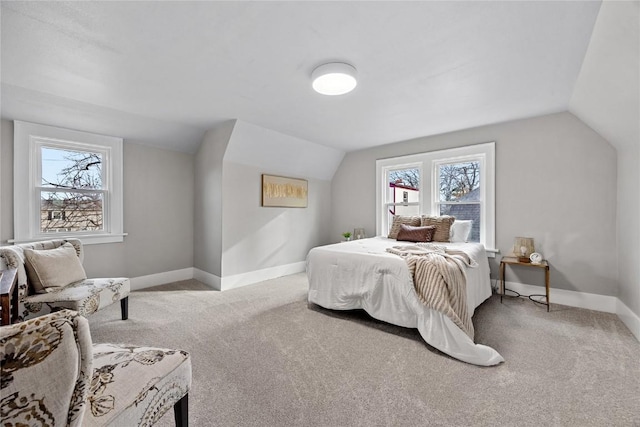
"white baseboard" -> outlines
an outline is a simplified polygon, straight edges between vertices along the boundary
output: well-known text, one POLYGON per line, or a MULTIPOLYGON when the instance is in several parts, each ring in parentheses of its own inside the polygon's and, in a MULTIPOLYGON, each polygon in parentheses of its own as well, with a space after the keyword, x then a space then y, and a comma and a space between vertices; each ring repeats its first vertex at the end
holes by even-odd
MULTIPOLYGON (((552 304, 559 304, 616 314, 620 319, 629 329, 639 342, 640 340, 640 317, 637 315, 616 297, 610 296, 558 289, 550 288, 550 300, 552 304)), ((545 295, 545 288, 541 286, 537 286, 512 282, 505 282, 505 286, 510 289, 525 295, 535 294, 540 295, 545 295)))
POLYGON ((273 279, 291 274, 299 273, 305 270, 306 263, 303 261, 290 264, 280 265, 275 267, 265 268, 261 270, 251 271, 246 273, 236 274, 232 276, 221 277, 199 269, 200 268, 193 268, 193 274, 191 278, 195 279, 218 291, 225 291, 243 286, 249 285, 266 280, 273 279))
POLYGON ((229 276, 221 277, 196 268, 193 269, 193 278, 211 287, 216 290, 224 291, 256 283, 262 281, 297 273, 305 271, 306 264, 303 260, 302 262, 293 263, 229 276))
POLYGON ((218 276, 199 269, 197 268, 193 268, 193 278, 199 281, 216 290, 221 291, 221 278, 218 276))
MULTIPOLYGON (((611 313, 617 313, 617 307, 618 297, 602 295, 559 289, 555 289, 551 286, 550 291, 550 300, 551 304, 559 304, 599 311, 611 313)), ((525 295, 537 294, 538 295, 545 295, 545 287, 506 281, 504 285, 508 288, 525 295)))
POLYGON ((194 278, 194 269, 192 267, 149 275, 136 277, 130 279, 131 286, 131 290, 137 290, 159 285, 165 284, 177 281, 188 280, 194 278))
POLYGON ((618 298, 617 303, 617 310, 616 312, 618 316, 622 321, 629 329, 639 342, 640 340, 640 317, 637 315, 622 302, 618 298))
POLYGON ((228 290, 252 284, 262 281, 297 273, 305 271, 306 265, 305 261, 293 263, 249 272, 225 277, 222 277, 222 285, 221 290, 228 290))

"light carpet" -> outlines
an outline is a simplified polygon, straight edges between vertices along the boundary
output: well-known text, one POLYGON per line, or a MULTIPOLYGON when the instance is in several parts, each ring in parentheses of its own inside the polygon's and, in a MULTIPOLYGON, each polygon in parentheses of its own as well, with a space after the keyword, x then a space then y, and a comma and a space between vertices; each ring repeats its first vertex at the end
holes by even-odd
MULTIPOLYGON (((640 344, 616 315, 552 304, 551 311, 522 298, 506 298, 502 305, 496 295, 477 308, 473 318, 476 332, 475 341, 496 348, 507 361, 496 367, 477 367, 453 359, 426 345, 417 331, 376 321, 361 311, 333 312, 307 303, 308 281, 302 273, 223 292, 213 291, 194 279, 130 293, 129 321, 119 320, 119 303, 89 317, 93 342, 112 342, 185 349, 192 355, 193 385, 190 394, 190 426, 640 426, 640 344)), ((174 426, 172 410, 157 425, 174 426)))

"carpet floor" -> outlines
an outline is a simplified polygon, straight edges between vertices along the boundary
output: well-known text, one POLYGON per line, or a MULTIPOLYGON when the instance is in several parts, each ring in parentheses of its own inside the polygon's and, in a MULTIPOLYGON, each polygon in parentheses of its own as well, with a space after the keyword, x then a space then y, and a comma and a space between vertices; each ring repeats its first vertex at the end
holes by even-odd
MULTIPOLYGON (((119 320, 119 304, 115 304, 90 317, 92 341, 122 343, 184 349, 192 354, 193 382, 189 398, 190 426, 597 426, 640 426, 640 344, 614 314, 554 305, 548 314, 546 308, 521 298, 506 298, 502 305, 496 295, 477 308, 473 318, 476 332, 475 341, 495 348, 507 361, 495 367, 478 367, 455 360, 426 345, 416 330, 394 326, 372 319, 362 311, 334 312, 307 303, 308 284, 305 274, 296 274, 224 292, 213 291, 193 279, 131 293, 128 321, 119 320)), ((174 425, 172 410, 159 421, 159 427, 174 425)))

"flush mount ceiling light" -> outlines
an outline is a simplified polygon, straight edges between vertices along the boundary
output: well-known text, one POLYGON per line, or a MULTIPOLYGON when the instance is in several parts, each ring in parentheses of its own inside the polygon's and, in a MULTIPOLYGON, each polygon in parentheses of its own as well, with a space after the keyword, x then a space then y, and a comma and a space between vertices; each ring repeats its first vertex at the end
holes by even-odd
POLYGON ((345 63, 327 63, 316 68, 312 73, 312 86, 315 91, 321 94, 328 95, 340 95, 345 94, 353 90, 357 84, 356 76, 357 72, 353 66, 345 63))

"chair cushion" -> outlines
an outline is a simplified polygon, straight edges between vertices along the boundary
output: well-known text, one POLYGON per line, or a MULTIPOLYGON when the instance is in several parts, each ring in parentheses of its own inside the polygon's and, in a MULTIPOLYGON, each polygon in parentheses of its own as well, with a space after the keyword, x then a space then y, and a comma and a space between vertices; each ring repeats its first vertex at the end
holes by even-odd
POLYGON ((24 299, 25 308, 31 313, 41 312, 44 304, 52 308, 66 308, 76 311, 85 316, 93 313, 103 308, 128 296, 130 292, 130 280, 127 278, 100 278, 96 279, 88 279, 60 288, 52 288, 48 293, 30 295, 24 299))
POLYGON ((26 248, 23 250, 28 278, 36 293, 43 293, 47 292, 53 288, 63 287, 75 282, 81 281, 87 278, 85 271, 76 253, 75 248, 68 242, 57 248, 45 250, 37 250, 26 248))
POLYGON ((0 401, 0 425, 26 426, 45 425, 52 425, 80 426, 85 412, 86 399, 91 377, 92 346, 88 322, 84 317, 69 311, 64 310, 34 319, 0 328, 0 359, 2 367, 0 401))
POLYGON ((154 424, 184 396, 189 392, 191 385, 191 363, 189 354, 185 351, 111 344, 95 344, 93 348, 93 375, 88 397, 89 404, 83 422, 83 426, 102 426, 106 425, 123 426, 150 426, 154 424))
POLYGON ((84 254, 82 244, 79 239, 69 239, 63 240, 59 239, 46 241, 29 243, 17 245, 0 247, 0 256, 4 259, 7 268, 16 268, 18 273, 18 277, 19 299, 21 300, 28 295, 34 293, 33 287, 29 288, 25 266, 24 257, 24 249, 45 250, 57 248, 67 242, 73 245, 80 261, 83 262, 84 254))

